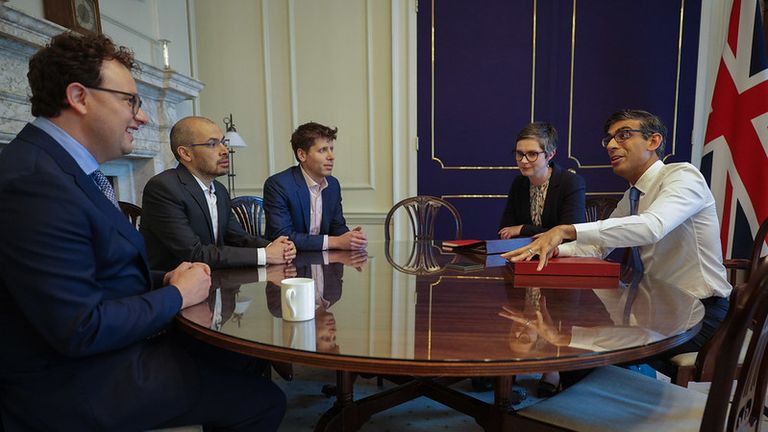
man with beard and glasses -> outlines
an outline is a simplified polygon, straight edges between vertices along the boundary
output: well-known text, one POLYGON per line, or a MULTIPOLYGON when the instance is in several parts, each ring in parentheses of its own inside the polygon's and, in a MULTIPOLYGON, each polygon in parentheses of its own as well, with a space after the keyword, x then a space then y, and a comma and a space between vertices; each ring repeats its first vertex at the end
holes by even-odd
POLYGON ((153 269, 169 269, 183 261, 199 261, 207 263, 214 269, 284 263, 292 261, 296 254, 296 247, 286 236, 279 236, 272 242, 246 232, 236 219, 230 208, 230 197, 226 189, 214 178, 227 174, 229 164, 227 143, 221 130, 215 123, 205 117, 187 117, 177 122, 171 130, 170 139, 171 149, 179 164, 176 168, 167 170, 150 179, 144 189, 142 204, 143 210, 140 229, 146 240, 150 264, 153 269))

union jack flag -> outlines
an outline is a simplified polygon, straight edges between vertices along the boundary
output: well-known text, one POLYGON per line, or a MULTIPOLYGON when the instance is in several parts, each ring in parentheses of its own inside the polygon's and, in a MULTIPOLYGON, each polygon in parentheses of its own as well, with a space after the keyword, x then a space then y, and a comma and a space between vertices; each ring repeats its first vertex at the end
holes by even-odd
POLYGON ((707 124, 702 157, 701 170, 709 180, 711 189, 716 199, 721 226, 720 234, 724 257, 741 258, 749 257, 754 237, 760 224, 768 215, 768 66, 759 0, 733 0, 726 38, 712 97, 712 107, 707 124))

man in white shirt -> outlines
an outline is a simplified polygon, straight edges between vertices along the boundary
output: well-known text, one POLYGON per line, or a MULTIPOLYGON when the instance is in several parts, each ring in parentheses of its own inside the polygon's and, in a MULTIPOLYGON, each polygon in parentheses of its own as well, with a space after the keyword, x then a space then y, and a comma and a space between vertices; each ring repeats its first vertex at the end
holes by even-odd
POLYGON ((141 232, 145 238, 150 264, 153 269, 173 268, 178 263, 184 261, 202 261, 214 268, 242 267, 290 262, 296 256, 296 247, 286 236, 280 236, 271 243, 262 238, 248 234, 240 225, 231 211, 229 194, 222 184, 214 179, 227 173, 229 164, 227 143, 220 128, 211 120, 201 117, 186 117, 175 124, 170 133, 171 149, 179 164, 176 168, 167 170, 150 179, 144 190, 142 205, 141 232))
POLYGON ((528 246, 507 253, 502 256, 514 262, 540 257, 539 269, 543 268, 552 256, 585 256, 604 257, 616 247, 637 247, 645 274, 663 280, 699 298, 705 306, 705 315, 701 331, 690 341, 665 355, 672 356, 678 353, 696 351, 709 339, 725 317, 731 288, 723 264, 718 234, 719 226, 714 199, 701 173, 689 163, 664 164, 662 160, 667 130, 659 118, 645 111, 625 110, 614 113, 606 122, 603 144, 608 153, 614 173, 626 179, 631 186, 608 219, 589 223, 557 226, 538 237, 528 246), (639 201, 635 213, 630 210, 630 196, 637 193, 633 189, 639 190, 639 201), (576 240, 570 243, 562 244, 565 240, 576 240))

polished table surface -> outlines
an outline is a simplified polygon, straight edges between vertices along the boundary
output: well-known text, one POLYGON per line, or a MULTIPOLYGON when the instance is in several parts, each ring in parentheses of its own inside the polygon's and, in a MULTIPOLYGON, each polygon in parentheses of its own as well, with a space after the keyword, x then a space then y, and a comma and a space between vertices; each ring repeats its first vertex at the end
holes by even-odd
POLYGON ((264 358, 356 372, 434 376, 494 376, 554 370, 569 370, 630 361, 660 353, 693 337, 704 314, 701 302, 664 282, 643 278, 634 284, 618 280, 562 277, 515 278, 511 264, 497 262, 477 271, 446 270, 445 264, 470 258, 442 251, 435 244, 393 243, 370 243, 366 257, 354 252, 300 253, 292 266, 268 266, 266 278, 256 269, 215 271, 209 301, 182 311, 177 321, 184 330, 212 344, 264 358), (280 280, 294 275, 316 279, 316 319, 304 322, 290 322, 280 319, 280 280), (555 338, 560 335, 571 336, 567 344, 555 338), (517 322, 501 315, 505 312, 518 318, 517 322), (543 326, 538 325, 537 311, 542 317, 543 326), (546 335, 538 334, 543 327, 549 330, 546 335))

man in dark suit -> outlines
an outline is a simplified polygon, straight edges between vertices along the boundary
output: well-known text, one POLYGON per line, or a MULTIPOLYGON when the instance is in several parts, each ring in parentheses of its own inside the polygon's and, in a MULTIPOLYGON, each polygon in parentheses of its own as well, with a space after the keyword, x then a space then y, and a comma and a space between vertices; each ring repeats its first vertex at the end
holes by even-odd
POLYGON ((145 236, 151 269, 169 269, 184 261, 203 261, 213 268, 223 268, 285 263, 294 258, 296 254, 295 245, 283 235, 271 243, 264 239, 248 234, 241 226, 230 209, 230 198, 226 188, 214 178, 227 173, 229 164, 227 144, 218 125, 205 117, 187 117, 176 123, 170 133, 171 150, 180 164, 175 168, 166 170, 152 178, 144 188, 142 206, 143 210, 140 231, 145 236))
POLYGON ((268 178, 264 186, 264 202, 266 218, 266 237, 271 239, 281 236, 287 236, 292 239, 299 250, 315 251, 333 249, 362 250, 367 246, 367 237, 359 226, 350 231, 343 216, 339 181, 331 175, 334 163, 333 143, 336 138, 337 130, 314 122, 309 122, 298 127, 291 136, 291 145, 299 165, 287 169, 268 178))
POLYGON ((244 431, 276 429, 285 411, 285 398, 280 389, 257 374, 243 371, 237 363, 244 359, 195 342, 167 329, 177 311, 205 300, 210 283, 210 269, 206 264, 185 262, 169 273, 152 274, 148 267, 143 239, 117 208, 114 192, 98 166, 133 151, 133 134, 148 121, 130 71, 134 66, 133 55, 104 36, 83 36, 67 33, 58 36, 31 58, 28 72, 34 121, 26 126, 0 155, 0 325, 3 329, 0 347, 0 416, 6 431, 63 431, 86 430, 134 431, 163 426, 198 424, 244 431))

